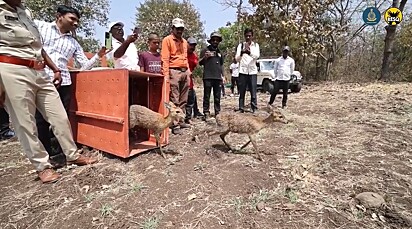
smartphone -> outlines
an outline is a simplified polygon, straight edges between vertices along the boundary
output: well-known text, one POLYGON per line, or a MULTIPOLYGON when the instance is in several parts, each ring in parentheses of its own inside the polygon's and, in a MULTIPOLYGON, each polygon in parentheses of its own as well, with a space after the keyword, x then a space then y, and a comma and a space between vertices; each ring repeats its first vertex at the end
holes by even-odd
POLYGON ((135 27, 133 31, 133 33, 138 34, 140 33, 141 29, 139 27, 135 27))
POLYGON ((113 49, 112 48, 112 34, 108 32, 105 32, 105 46, 107 50, 113 49))

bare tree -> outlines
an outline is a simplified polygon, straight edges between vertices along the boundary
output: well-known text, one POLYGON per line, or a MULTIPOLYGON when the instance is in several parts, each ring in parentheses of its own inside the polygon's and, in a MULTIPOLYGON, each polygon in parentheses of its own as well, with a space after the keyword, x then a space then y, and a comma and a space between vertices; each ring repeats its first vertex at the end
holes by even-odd
MULTIPOLYGON (((395 40, 396 32, 397 25, 386 25, 385 28, 386 32, 384 49, 382 66, 381 70, 381 74, 379 78, 379 80, 385 81, 389 81, 390 67, 390 63, 392 62, 393 54, 393 45, 395 40)), ((401 0, 400 5, 399 4, 399 0, 393 0, 392 8, 393 7, 398 7, 402 13, 407 2, 407 0, 401 0)))

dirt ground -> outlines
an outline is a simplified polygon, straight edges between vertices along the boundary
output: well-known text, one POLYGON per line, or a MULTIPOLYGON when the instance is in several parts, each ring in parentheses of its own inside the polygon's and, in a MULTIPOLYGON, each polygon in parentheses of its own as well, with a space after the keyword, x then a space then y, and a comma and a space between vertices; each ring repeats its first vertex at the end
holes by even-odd
MULTIPOLYGON (((254 158, 252 145, 247 147, 244 154, 235 154, 227 150, 218 136, 205 137, 204 132, 215 127, 199 120, 181 136, 171 136, 171 144, 165 148, 178 154, 169 154, 165 160, 155 151, 140 155, 125 161, 100 152, 101 162, 93 166, 64 168, 59 171, 64 175, 62 181, 49 185, 42 185, 24 155, 17 141, 2 141, 0 151, 0 228, 141 228, 145 229, 166 228, 355 228, 412 228, 410 220, 412 216, 412 84, 321 84, 305 86, 299 94, 290 94, 286 116, 291 122, 287 124, 277 123, 259 133, 258 144, 265 153, 263 163, 254 158), (354 195, 365 191, 377 192, 385 198, 387 204, 377 209, 366 209, 354 202, 354 195), (192 140, 197 135, 197 141, 192 140)), ((238 97, 227 97, 221 101, 224 110, 231 110, 237 105, 238 97)), ((229 134, 228 142, 239 146, 248 139, 245 135, 229 134)), ((257 96, 261 107, 268 100, 268 96, 261 93, 257 96)), ((280 98, 274 102, 279 105, 280 98)))

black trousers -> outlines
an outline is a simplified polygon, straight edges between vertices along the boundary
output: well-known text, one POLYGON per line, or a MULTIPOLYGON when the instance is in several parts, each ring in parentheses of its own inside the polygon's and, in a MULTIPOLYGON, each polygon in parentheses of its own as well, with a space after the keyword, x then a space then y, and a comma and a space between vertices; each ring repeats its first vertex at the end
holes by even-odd
POLYGON ((2 135, 6 133, 10 128, 9 116, 5 109, 6 108, 0 108, 0 135, 2 135))
POLYGON ((210 105, 210 96, 213 88, 214 106, 215 115, 217 115, 220 111, 221 88, 221 84, 222 80, 216 79, 205 79, 207 80, 203 80, 204 84, 204 90, 203 107, 203 111, 205 115, 209 115, 210 113, 209 109, 210 105))
POLYGON ((190 120, 191 119, 193 115, 198 115, 196 114, 200 113, 198 108, 196 92, 195 92, 194 88, 190 88, 192 89, 189 89, 188 97, 188 101, 186 107, 186 120, 190 120))
POLYGON ((224 96, 225 96, 225 84, 223 83, 223 79, 221 82, 221 95, 224 96))
MULTIPOLYGON (((39 139, 52 159, 58 156, 59 157, 64 157, 63 151, 58 143, 58 149, 53 151, 52 146, 51 139, 55 137, 52 131, 50 131, 50 124, 46 121, 38 110, 36 110, 35 116, 39 139)), ((62 86, 59 88, 57 90, 59 94, 60 98, 67 113, 68 114, 70 104, 71 96, 71 85, 67 86, 62 86)))
POLYGON ((247 87, 250 91, 251 99, 251 106, 252 110, 256 110, 257 108, 257 75, 255 74, 251 75, 243 74, 239 74, 238 84, 239 96, 239 110, 242 111, 244 110, 245 99, 246 91, 247 87))
POLYGON ((233 77, 232 75, 231 80, 231 93, 234 94, 234 90, 236 86, 238 92, 239 92, 238 83, 238 77, 233 77))
POLYGON ((288 94, 289 84, 289 80, 275 80, 274 85, 274 89, 272 94, 271 95, 269 103, 271 105, 273 104, 277 94, 279 93, 280 89, 282 89, 283 95, 282 102, 282 106, 286 106, 288 94))

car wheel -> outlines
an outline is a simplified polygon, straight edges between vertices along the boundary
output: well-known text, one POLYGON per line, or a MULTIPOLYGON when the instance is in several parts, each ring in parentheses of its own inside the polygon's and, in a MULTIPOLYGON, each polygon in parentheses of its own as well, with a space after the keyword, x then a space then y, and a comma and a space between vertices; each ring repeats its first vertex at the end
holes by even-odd
POLYGON ((262 88, 262 92, 266 93, 267 92, 271 93, 274 89, 274 85, 273 84, 270 80, 266 79, 263 81, 262 88))
POLYGON ((296 84, 298 85, 293 85, 291 88, 291 92, 296 93, 300 92, 302 87, 302 84, 300 83, 296 84))

